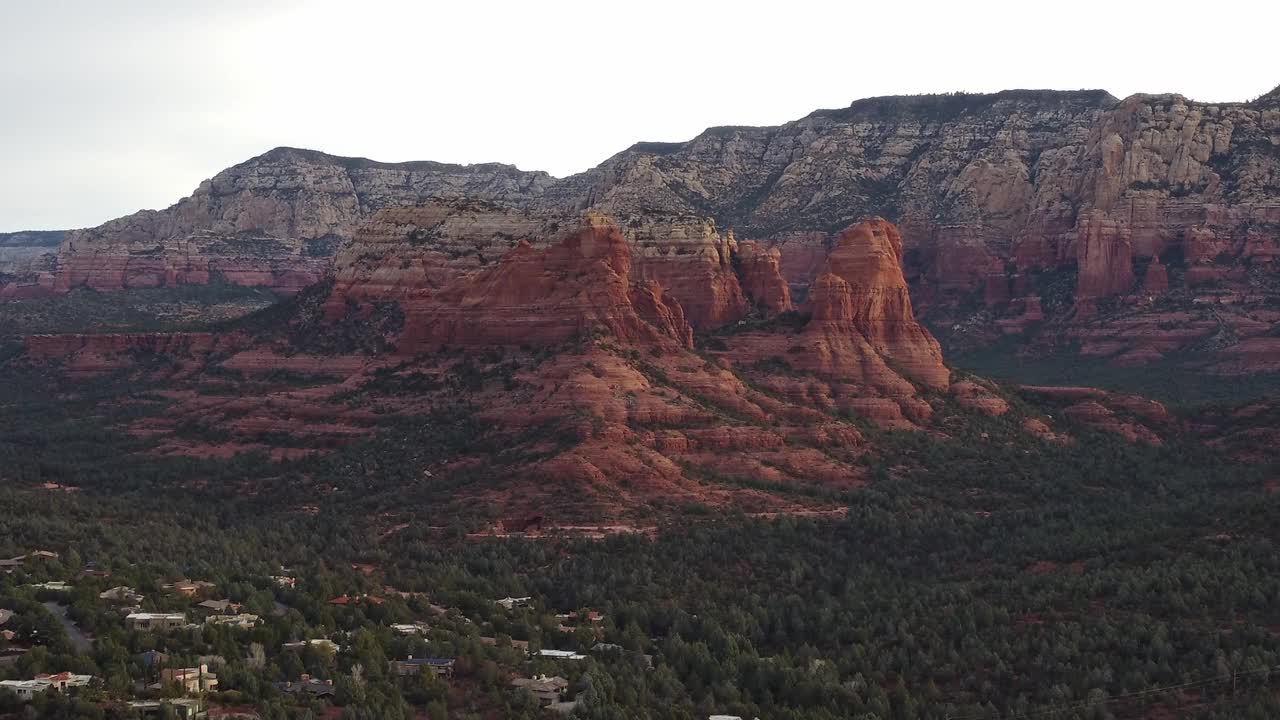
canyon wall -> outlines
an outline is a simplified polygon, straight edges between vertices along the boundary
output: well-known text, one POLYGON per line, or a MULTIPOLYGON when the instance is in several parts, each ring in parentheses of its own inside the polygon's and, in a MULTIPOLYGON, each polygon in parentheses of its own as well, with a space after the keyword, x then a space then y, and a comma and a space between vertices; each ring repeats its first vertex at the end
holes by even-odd
POLYGON ((279 148, 222 172, 202 184, 194 193, 166 210, 140 212, 94 228, 69 232, 60 249, 54 291, 63 292, 82 285, 98 290, 163 287, 219 280, 291 293, 319 278, 330 267, 333 255, 367 217, 383 207, 417 204, 429 198, 511 199, 535 195, 551 181, 545 173, 528 173, 498 164, 462 166, 430 162, 389 164, 288 148, 279 148))
POLYGON ((1280 253, 1280 92, 1245 103, 1203 103, 1172 95, 1137 95, 1121 101, 1102 91, 1016 91, 997 93, 871 98, 774 127, 719 127, 683 143, 639 143, 590 170, 561 180, 503 165, 386 164, 282 147, 222 172, 167 211, 146 211, 66 236, 54 267, 29 271, 22 281, 0 276, 0 298, 64 291, 83 285, 101 290, 223 281, 293 292, 329 271, 335 254, 382 208, 406 207, 402 219, 384 215, 368 233, 381 235, 406 266, 399 283, 437 285, 459 270, 481 269, 527 234, 520 212, 571 225, 588 208, 610 217, 631 246, 635 277, 656 282, 681 304, 692 327, 700 332, 739 321, 761 307, 775 313, 804 300, 824 266, 837 231, 868 215, 886 216, 901 228, 904 273, 918 307, 950 319, 969 298, 979 296, 1007 330, 1023 330, 1025 316, 1059 317, 1063 309, 1048 296, 1050 283, 1066 272, 1073 316, 1084 324, 1111 298, 1180 296, 1181 301, 1244 307, 1250 323, 1276 324, 1258 309, 1280 294, 1274 260, 1280 253), (441 229, 417 207, 426 202, 498 202, 509 209, 513 226, 476 245, 456 217, 441 229), (780 269, 787 288, 764 287, 734 262, 780 269), (468 238, 464 253, 434 242, 432 233, 468 238))

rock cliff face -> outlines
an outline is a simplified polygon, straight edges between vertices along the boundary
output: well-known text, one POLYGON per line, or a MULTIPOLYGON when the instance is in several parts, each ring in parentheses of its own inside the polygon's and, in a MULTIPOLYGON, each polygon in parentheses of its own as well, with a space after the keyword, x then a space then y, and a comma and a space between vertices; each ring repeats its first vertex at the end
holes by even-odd
POLYGON ((938 342, 915 320, 907 286, 901 269, 902 241, 897 228, 881 218, 875 218, 846 230, 838 237, 811 300, 812 322, 820 325, 824 334, 830 338, 834 329, 838 336, 858 335, 864 338, 877 354, 902 370, 911 379, 935 388, 946 388, 949 377, 938 342))
POLYGON ((736 259, 742 287, 750 301, 766 314, 775 314, 792 310, 793 308, 789 287, 786 282, 781 267, 781 252, 776 248, 765 248, 754 242, 739 243, 736 259))
POLYGON ((81 285, 100 290, 206 283, 219 276, 231 283, 268 287, 288 294, 314 281, 329 268, 335 251, 370 214, 384 207, 416 204, 433 197, 520 198, 538 194, 551 180, 545 173, 526 173, 504 165, 459 166, 428 162, 388 164, 281 147, 223 172, 201 185, 194 194, 166 210, 141 212, 92 229, 69 232, 60 250, 55 290, 62 292, 81 285))
POLYGON ((66 233, 59 231, 28 231, 12 233, 0 233, 0 299, 22 299, 44 295, 52 292, 58 247, 66 233))
POLYGON ((780 251, 720 236, 708 222, 671 219, 620 222, 591 211, 573 220, 485 203, 454 202, 382 211, 339 254, 334 287, 322 307, 328 322, 365 317, 393 303, 405 321, 388 340, 403 355, 413 356, 439 349, 555 345, 600 331, 626 345, 692 346, 694 330, 728 332, 718 353, 725 363, 748 367, 783 357, 792 369, 838 384, 835 394, 863 405, 847 408, 878 420, 905 421, 921 415, 915 384, 946 389, 949 376, 936 341, 916 322, 902 269, 902 240, 895 226, 879 218, 855 226, 833 239, 815 290, 804 307, 810 318, 800 327, 778 320, 794 307, 780 269, 780 251), (739 320, 748 315, 774 323, 773 329, 738 332, 739 320), (866 409, 868 400, 891 407, 891 411, 866 409))
MULTIPOLYGON (((219 174, 178 205, 69 234, 59 253, 53 292, 83 285, 103 289, 207 282, 215 278, 290 292, 324 274, 336 249, 379 210, 442 199, 489 201, 572 224, 579 212, 591 208, 614 219, 631 246, 634 277, 654 281, 680 302, 694 330, 704 331, 746 318, 757 305, 773 311, 788 304, 779 288, 759 286, 756 263, 771 274, 773 249, 792 304, 803 302, 825 264, 835 232, 868 215, 884 215, 902 228, 904 273, 919 308, 951 324, 967 299, 980 294, 995 317, 991 332, 1028 327, 1016 320, 1031 303, 1043 309, 1047 323, 1106 323, 1110 298, 1169 297, 1190 307, 1204 288, 1213 289, 1213 303, 1256 323, 1274 324, 1256 311, 1274 294, 1275 258, 1280 255, 1280 103, 1273 92, 1250 103, 1206 104, 1173 95, 1139 95, 1120 101, 1104 92, 1009 91, 993 94, 871 98, 774 127, 721 127, 683 143, 639 143, 587 172, 559 180, 501 165, 383 164, 291 149, 276 150, 219 174), (1071 287, 1059 287, 1058 276, 1073 273, 1071 287)), ((518 238, 496 235, 470 255, 453 255, 443 242, 430 257, 415 250, 399 250, 427 283, 439 283, 455 270, 481 267, 512 247, 518 238)), ((382 218, 388 242, 433 243, 430 219, 382 218)), ((31 275, 21 293, 49 292, 50 279, 31 275)), ((1148 347, 1125 357, 1154 357, 1148 347)))
POLYGON ((602 330, 628 345, 670 344, 692 346, 692 332, 678 303, 666 304, 661 286, 653 281, 633 280, 629 246, 618 229, 599 216, 587 216, 582 225, 540 250, 522 240, 493 266, 452 280, 437 291, 426 291, 401 301, 406 323, 399 339, 399 352, 410 355, 435 350, 441 346, 469 348, 498 346, 555 345, 602 330))

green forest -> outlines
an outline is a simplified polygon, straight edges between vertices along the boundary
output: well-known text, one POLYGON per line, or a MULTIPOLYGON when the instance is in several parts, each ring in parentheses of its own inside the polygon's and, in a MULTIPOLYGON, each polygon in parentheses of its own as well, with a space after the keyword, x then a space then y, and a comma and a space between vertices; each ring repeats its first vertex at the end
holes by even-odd
POLYGON ((0 713, 20 717, 136 717, 132 701, 178 697, 148 658, 158 651, 173 668, 212 663, 219 687, 202 698, 210 707, 239 708, 265 718, 540 718, 703 718, 716 713, 766 719, 1271 718, 1280 715, 1275 672, 1280 665, 1280 494, 1270 493, 1280 462, 1247 462, 1188 436, 1155 448, 1079 426, 1070 444, 1034 440, 1009 419, 958 415, 947 433, 871 431, 870 483, 832 497, 849 509, 843 519, 763 519, 696 509, 670 518, 652 534, 532 539, 467 537, 480 520, 448 502, 448 483, 422 489, 407 482, 424 463, 484 437, 474 420, 445 412, 405 421, 331 453, 284 463, 249 454, 221 460, 146 456, 147 441, 116 429, 133 414, 163 411, 152 390, 125 376, 106 376, 68 386, 54 374, 10 366, 0 404, 0 559, 46 550, 59 557, 31 560, 0 576, 0 607, 14 612, 0 645, 0 681, 66 671, 94 676, 90 686, 24 703, 0 688, 0 713), (100 594, 119 585, 138 590, 141 611, 184 613, 196 622, 169 632, 127 629, 120 609, 100 594), (261 620, 248 630, 199 623, 199 598, 227 599, 261 620), (567 680, 560 707, 550 710, 510 679, 546 675, 567 680), (452 676, 393 672, 391 662, 412 657, 454 658, 452 676), (194 599, 163 588, 182 577, 213 584, 194 599), (309 677, 332 686, 319 696, 289 692, 284 684, 309 677), (583 659, 541 658, 541 649, 577 651, 583 659), (421 630, 405 637, 390 626, 415 623, 421 630), (508 609, 496 599, 531 598, 508 609), (331 639, 337 651, 305 641, 331 639), (344 491, 314 492, 320 482, 344 491), (77 646, 70 629, 91 639, 77 646))

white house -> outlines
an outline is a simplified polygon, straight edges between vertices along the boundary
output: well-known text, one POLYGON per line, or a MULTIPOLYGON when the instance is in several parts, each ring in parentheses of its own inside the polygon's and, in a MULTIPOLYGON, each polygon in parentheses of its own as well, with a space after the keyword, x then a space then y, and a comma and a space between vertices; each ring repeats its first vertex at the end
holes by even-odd
POLYGON ((205 619, 206 624, 220 625, 233 627, 239 629, 251 629, 259 623, 260 619, 257 615, 245 613, 234 615, 211 615, 205 619))
POLYGON ((169 630, 179 628, 186 624, 185 613, 153 613, 140 612, 127 615, 125 619, 127 630, 169 630))
POLYGON ((87 686, 93 679, 91 675, 79 675, 67 672, 63 672, 55 675, 43 674, 36 675, 34 679, 28 680, 12 680, 0 681, 0 688, 7 689, 15 693, 20 701, 31 701, 36 694, 45 692, 51 689, 63 692, 70 688, 87 686))
POLYGON ((52 591, 66 592, 69 591, 73 588, 69 583, 62 581, 52 581, 48 582, 29 585, 33 588, 52 591))
POLYGON ((14 693, 20 701, 29 701, 33 699, 36 694, 44 692, 50 688, 49 684, 36 680, 5 680, 0 682, 0 689, 5 689, 14 693))
POLYGON ((418 635, 424 635, 431 629, 425 623, 414 623, 412 624, 392 624, 391 628, 399 634, 407 636, 418 635))
POLYGON ((323 638, 318 638, 309 640, 285 643, 282 648, 286 649, 301 650, 309 645, 331 653, 335 653, 340 652, 341 646, 331 640, 323 638))
POLYGON ((551 659, 568 660, 582 660, 586 659, 586 655, 580 654, 573 651, 553 650, 543 649, 538 652, 538 656, 551 659))

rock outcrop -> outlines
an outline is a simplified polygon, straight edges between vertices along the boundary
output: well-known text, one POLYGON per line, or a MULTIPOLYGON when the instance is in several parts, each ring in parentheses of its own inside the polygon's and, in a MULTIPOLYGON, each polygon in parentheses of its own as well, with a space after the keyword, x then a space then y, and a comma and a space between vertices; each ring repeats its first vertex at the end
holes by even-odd
POLYGON ((863 339, 881 357, 916 381, 935 388, 946 387, 949 377, 938 342, 915 320, 907 286, 901 269, 902 242, 898 229, 879 217, 852 227, 840 234, 811 295, 812 327, 826 338, 828 348, 838 346, 845 338, 863 339))
POLYGON ((744 242, 739 244, 735 258, 742 287, 747 296, 754 305, 767 314, 775 314, 790 311, 793 307, 789 288, 781 269, 781 251, 777 248, 764 248, 755 242, 744 242))
MULTIPOLYGON (((382 302, 397 302, 406 320, 396 342, 400 353, 411 355, 445 347, 547 346, 589 336, 594 331, 603 331, 628 344, 673 343, 683 347, 692 346, 692 331, 678 302, 667 303, 663 287, 653 280, 633 279, 631 248, 617 227, 600 215, 587 215, 577 228, 552 231, 554 236, 531 235, 542 248, 535 248, 528 237, 514 240, 515 246, 489 265, 469 273, 461 270, 435 287, 414 273, 399 277, 401 257, 394 253, 381 257, 384 264, 366 268, 363 285, 341 269, 342 281, 325 304, 329 318, 349 306, 382 302)), ((534 225, 516 225, 513 216, 533 222, 529 216, 494 210, 484 228, 494 228, 495 223, 529 235, 534 225)), ((486 243, 494 237, 488 229, 471 238, 486 243)), ((360 263, 362 246, 357 242, 350 251, 360 263)), ((461 221, 466 228, 475 216, 464 213, 461 221)), ((453 221, 440 216, 441 227, 449 227, 453 221)), ((448 238, 461 242, 456 232, 448 238)))
POLYGON ((1078 275, 1076 299, 1086 300, 1126 293, 1134 284, 1132 264, 1132 247, 1126 236, 1125 225, 1109 218, 1105 214, 1097 213, 1089 217, 1079 228, 1080 237, 1076 240, 1078 275))

